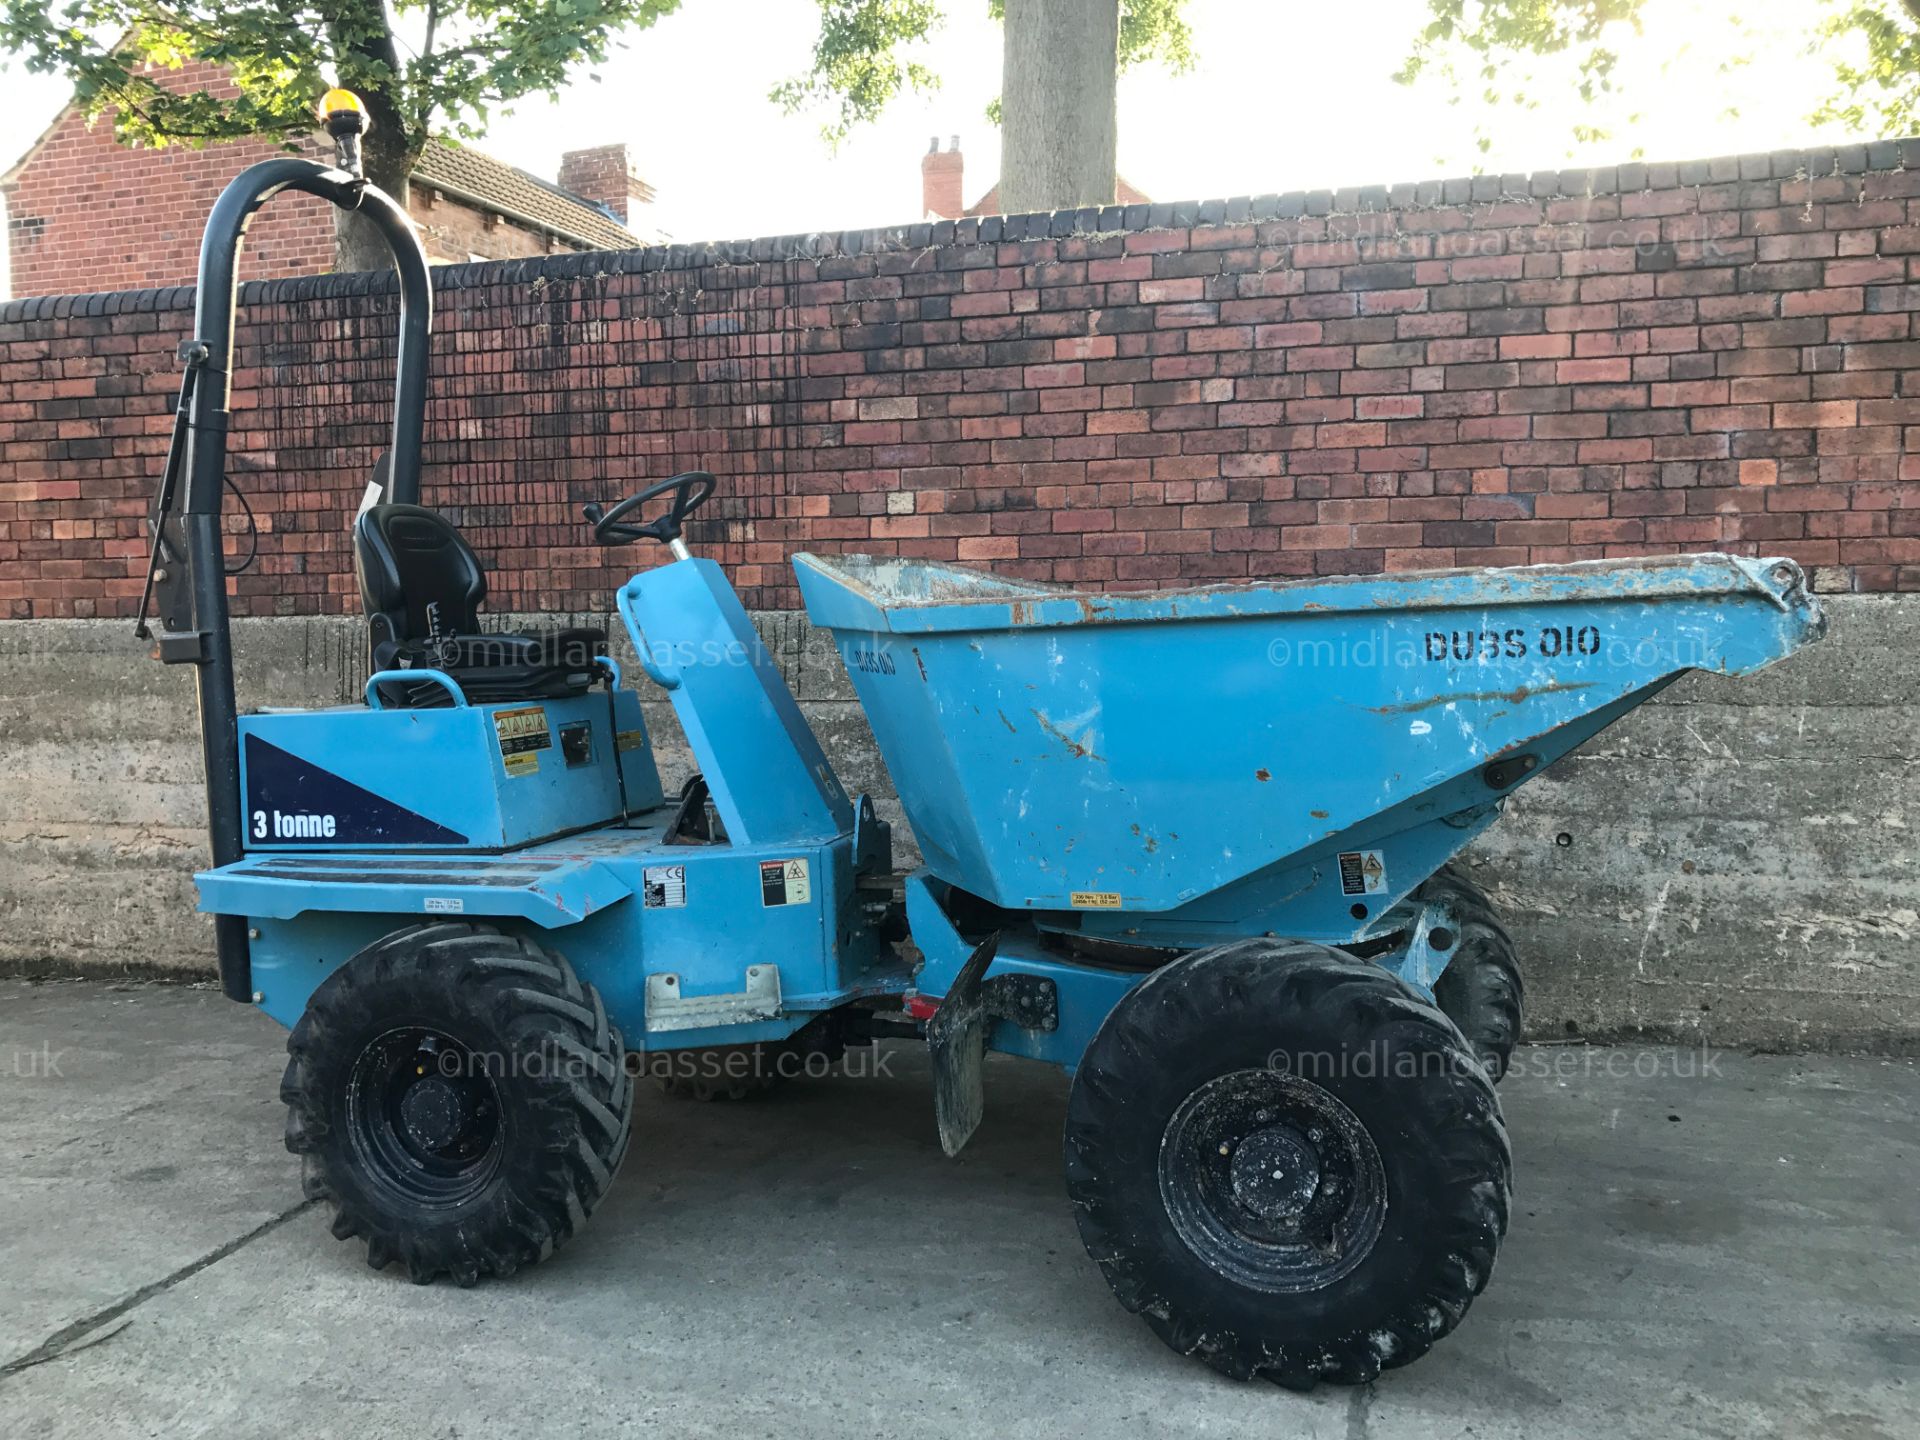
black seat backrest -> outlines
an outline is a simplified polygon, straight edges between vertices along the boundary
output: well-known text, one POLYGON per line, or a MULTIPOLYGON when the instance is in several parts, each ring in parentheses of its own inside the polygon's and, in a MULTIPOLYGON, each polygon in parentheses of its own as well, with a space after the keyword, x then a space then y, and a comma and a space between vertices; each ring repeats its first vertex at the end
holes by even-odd
POLYGON ((478 609, 487 592, 486 577, 478 559, 452 522, 433 510, 409 504, 379 504, 366 509, 355 525, 355 547, 360 586, 375 648, 392 641, 431 641, 448 636, 478 633, 478 609))

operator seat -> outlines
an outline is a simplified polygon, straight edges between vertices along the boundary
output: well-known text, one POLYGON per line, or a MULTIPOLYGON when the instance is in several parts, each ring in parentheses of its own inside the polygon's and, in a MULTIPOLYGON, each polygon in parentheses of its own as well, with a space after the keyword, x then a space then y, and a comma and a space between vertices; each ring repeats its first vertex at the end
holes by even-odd
MULTIPOLYGON (((356 568, 369 626, 373 669, 433 668, 450 675, 472 703, 563 698, 587 692, 598 674, 597 657, 606 654, 606 631, 574 627, 535 634, 486 633, 477 615, 487 591, 486 573, 453 522, 435 511, 417 505, 392 503, 370 506, 355 525, 356 568)), ((406 708, 434 708, 452 705, 451 697, 435 682, 385 682, 379 688, 382 704, 406 708)))

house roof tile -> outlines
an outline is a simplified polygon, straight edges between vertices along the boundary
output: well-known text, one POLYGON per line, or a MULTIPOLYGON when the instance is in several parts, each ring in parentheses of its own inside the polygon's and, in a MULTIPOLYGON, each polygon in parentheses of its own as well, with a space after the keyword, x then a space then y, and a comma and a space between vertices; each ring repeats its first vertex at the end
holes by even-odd
POLYGON ((512 218, 525 217, 575 244, 594 249, 630 249, 645 243, 602 207, 474 149, 437 142, 428 144, 413 168, 414 182, 462 196, 512 218))

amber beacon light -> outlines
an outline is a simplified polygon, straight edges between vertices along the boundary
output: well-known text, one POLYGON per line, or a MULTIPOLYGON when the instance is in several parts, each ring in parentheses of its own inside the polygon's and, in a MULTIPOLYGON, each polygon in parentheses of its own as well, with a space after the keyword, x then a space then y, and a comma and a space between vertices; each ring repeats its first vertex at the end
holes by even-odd
POLYGON ((317 113, 325 129, 335 139, 338 165, 356 178, 363 176, 359 137, 370 128, 364 104, 356 93, 336 86, 326 92, 317 106, 317 113))

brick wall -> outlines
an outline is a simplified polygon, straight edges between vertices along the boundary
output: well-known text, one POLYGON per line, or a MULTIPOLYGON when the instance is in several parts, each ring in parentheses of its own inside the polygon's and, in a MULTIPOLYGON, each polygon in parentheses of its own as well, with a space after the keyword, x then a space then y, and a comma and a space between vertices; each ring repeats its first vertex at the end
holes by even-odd
MULTIPOLYGON (((204 221, 221 189, 247 166, 284 152, 267 142, 247 141, 205 147, 130 148, 115 141, 110 114, 91 126, 70 107, 26 156, 5 191, 13 295, 30 296, 188 284, 195 278, 204 221)), ((288 192, 264 209, 250 229, 241 267, 242 279, 280 278, 326 272, 333 267, 334 211, 320 198, 288 192)), ((548 253, 547 237, 415 186, 410 208, 432 260, 463 263, 475 254, 501 260, 548 253)), ((175 70, 149 72, 171 87, 231 96, 237 88, 221 68, 196 62, 175 70)), ((331 159, 331 145, 316 138, 302 148, 316 158, 331 159)))
POLYGON ((409 212, 417 226, 431 262, 438 264, 467 262, 476 255, 493 260, 517 259, 556 253, 572 253, 572 247, 540 231, 520 227, 491 212, 477 210, 416 181, 409 188, 409 212))
MULTIPOLYGON (((753 607, 795 604, 787 557, 795 549, 901 552, 1097 586, 1582 559, 1708 548, 1795 556, 1829 589, 1920 590, 1920 463, 1905 458, 1909 433, 1920 434, 1920 140, 1767 156, 921 225, 886 231, 451 267, 440 272, 426 499, 454 511, 492 563, 498 608, 597 610, 640 555, 591 547, 577 507, 698 464, 724 478, 692 541, 727 565, 753 607)), ((143 511, 164 447, 176 344, 191 324, 186 291, 10 303, 0 314, 0 613, 23 617, 127 613, 141 586, 143 511)), ((347 522, 383 433, 394 300, 359 276, 249 286, 239 341, 233 468, 266 533, 257 564, 235 582, 242 613, 311 613, 353 608, 347 522)))
MULTIPOLYGON (((70 106, 24 159, 5 191, 13 295, 36 295, 188 283, 195 277, 202 227, 218 193, 242 168, 282 152, 266 142, 240 142, 203 148, 131 149, 114 140, 110 115, 91 126, 70 106)), ((331 207, 317 197, 288 195, 255 220, 241 271, 245 279, 311 274, 332 267, 331 207)), ((174 88, 232 96, 238 89, 219 67, 195 63, 176 71, 152 72, 174 88)))

